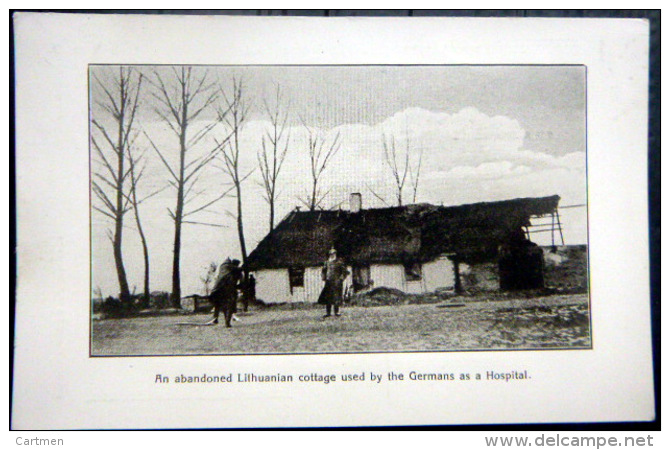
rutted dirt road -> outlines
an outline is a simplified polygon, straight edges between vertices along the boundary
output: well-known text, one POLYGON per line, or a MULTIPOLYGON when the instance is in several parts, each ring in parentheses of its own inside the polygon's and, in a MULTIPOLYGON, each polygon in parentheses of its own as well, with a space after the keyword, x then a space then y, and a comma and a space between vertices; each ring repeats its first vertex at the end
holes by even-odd
POLYGON ((323 309, 315 307, 266 307, 239 314, 240 319, 230 329, 220 324, 216 326, 202 326, 210 317, 206 314, 184 314, 120 319, 94 320, 92 326, 92 355, 192 355, 215 354, 314 353, 483 350, 494 349, 585 348, 591 347, 587 294, 559 295, 527 299, 467 302, 462 306, 448 306, 454 302, 368 307, 344 307, 342 317, 322 318, 323 309))

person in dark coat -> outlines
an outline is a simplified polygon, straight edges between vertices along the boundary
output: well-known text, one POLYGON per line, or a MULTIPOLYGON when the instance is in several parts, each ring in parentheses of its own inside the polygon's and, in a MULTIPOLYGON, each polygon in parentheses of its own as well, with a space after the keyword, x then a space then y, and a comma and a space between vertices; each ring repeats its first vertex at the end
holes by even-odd
POLYGON ((254 303, 256 299, 256 282, 255 278, 253 274, 250 274, 246 281, 243 281, 241 289, 242 291, 242 295, 243 311, 246 312, 248 311, 248 307, 250 303, 254 303))
POLYGON ((226 327, 231 327, 231 320, 237 309, 237 292, 238 284, 242 276, 242 269, 239 267, 240 261, 235 259, 231 261, 229 258, 221 264, 216 282, 212 292, 210 296, 210 300, 214 306, 214 310, 213 317, 210 323, 217 324, 220 311, 223 309, 226 327))
POLYGON ((343 300, 343 283, 349 273, 343 261, 337 258, 337 252, 333 247, 329 253, 328 259, 322 269, 322 280, 326 282, 317 303, 326 305, 326 314, 324 318, 330 317, 332 310, 336 316, 340 316, 339 310, 343 300))

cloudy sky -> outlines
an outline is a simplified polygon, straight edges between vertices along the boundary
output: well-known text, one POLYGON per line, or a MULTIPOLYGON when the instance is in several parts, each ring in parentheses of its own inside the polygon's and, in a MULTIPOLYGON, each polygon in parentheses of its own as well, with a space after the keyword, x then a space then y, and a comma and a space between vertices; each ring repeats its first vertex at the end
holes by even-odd
MULTIPOLYGON (((243 94, 251 106, 250 114, 241 136, 241 166, 246 173, 256 167, 263 134, 270 128, 263 102, 272 103, 277 85, 281 89, 290 137, 287 157, 278 181, 277 222, 300 203, 309 188, 309 165, 306 126, 331 140, 339 134, 342 145, 323 175, 324 207, 347 207, 348 193, 361 192, 364 207, 379 207, 394 203, 394 185, 383 155, 382 136, 393 137, 399 151, 409 147, 411 164, 415 165, 423 154, 417 202, 447 205, 558 194, 564 207, 586 203, 585 70, 582 66, 257 66, 251 67, 198 67, 193 75, 206 75, 229 93, 233 77, 245 81, 243 94)), ((182 290, 185 295, 203 290, 200 279, 209 263, 240 255, 234 219, 235 207, 233 198, 222 200, 191 219, 220 226, 186 225, 183 231, 182 264, 182 290)), ((143 203, 140 210, 151 253, 152 290, 170 290, 173 225, 166 208, 175 208, 175 190, 167 189, 143 203)), ((111 221, 94 210, 92 214, 93 290, 99 288, 105 296, 118 294, 111 244, 105 233, 111 221)), ((256 169, 242 187, 247 248, 251 251, 268 231, 268 208, 259 185, 260 172, 256 169)), ((143 83, 137 127, 148 134, 170 162, 176 161, 178 140, 154 112, 153 86, 143 83)), ((132 213, 127 214, 123 250, 130 286, 142 290, 142 252, 132 213)), ((147 174, 139 190, 146 194, 167 185, 167 171, 142 135, 136 141, 137 150, 147 149, 147 174)), ((192 204, 195 209, 231 186, 216 163, 206 168, 197 186, 202 193, 192 204)), ((97 82, 108 84, 113 67, 92 66, 91 71, 91 117, 110 126, 109 118, 99 104, 104 101, 104 93, 97 82)), ((561 210, 566 244, 586 243, 586 209, 580 207, 561 210)), ((226 128, 220 124, 192 152, 194 157, 213 147, 214 141, 226 135, 226 128)), ((135 67, 151 80, 157 74, 169 81, 172 68, 135 67)), ((211 124, 216 115, 208 108, 193 126, 193 132, 211 124)), ((537 233, 537 243, 546 243, 547 234, 537 233)), ((403 195, 406 200, 412 198, 409 186, 403 195)), ((92 170, 100 170, 94 154, 92 170)))

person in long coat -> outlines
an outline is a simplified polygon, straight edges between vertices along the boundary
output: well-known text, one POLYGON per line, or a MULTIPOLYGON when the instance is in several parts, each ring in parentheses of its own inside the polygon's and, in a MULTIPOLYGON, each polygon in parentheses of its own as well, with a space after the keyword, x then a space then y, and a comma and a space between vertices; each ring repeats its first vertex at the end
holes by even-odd
POLYGON ((255 278, 252 273, 247 279, 242 281, 240 285, 242 296, 243 311, 247 313, 249 305, 251 303, 253 304, 256 300, 256 282, 255 278))
POLYGON ((326 305, 326 314, 324 318, 330 317, 332 310, 336 316, 340 316, 340 307, 343 301, 343 285, 345 280, 349 273, 344 262, 340 259, 338 259, 336 250, 332 248, 329 253, 329 256, 322 269, 322 278, 325 283, 324 287, 318 299, 318 303, 326 305))
POLYGON ((231 320, 233 315, 237 309, 237 294, 238 284, 242 276, 242 269, 239 267, 240 261, 235 259, 231 261, 229 258, 221 264, 214 288, 210 296, 210 300, 214 306, 214 310, 213 317, 210 323, 217 324, 221 309, 223 309, 226 327, 231 327, 231 320))

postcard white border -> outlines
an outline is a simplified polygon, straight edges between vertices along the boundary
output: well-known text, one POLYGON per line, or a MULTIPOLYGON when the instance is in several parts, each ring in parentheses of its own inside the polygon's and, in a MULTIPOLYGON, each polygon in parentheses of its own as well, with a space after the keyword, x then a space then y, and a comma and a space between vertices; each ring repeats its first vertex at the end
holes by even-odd
POLYGON ((15 15, 18 263, 13 419, 14 429, 270 427, 630 421, 654 419, 648 270, 647 161, 648 22, 629 19, 315 18, 39 14, 25 13, 15 15), (585 64, 588 69, 588 164, 591 295, 594 350, 470 352, 337 355, 89 358, 89 215, 87 66, 92 63, 157 64, 585 64), (525 383, 437 383, 334 385, 175 386, 154 384, 154 375, 204 372, 311 373, 442 371, 459 372, 505 371, 527 369, 533 378, 525 383))

